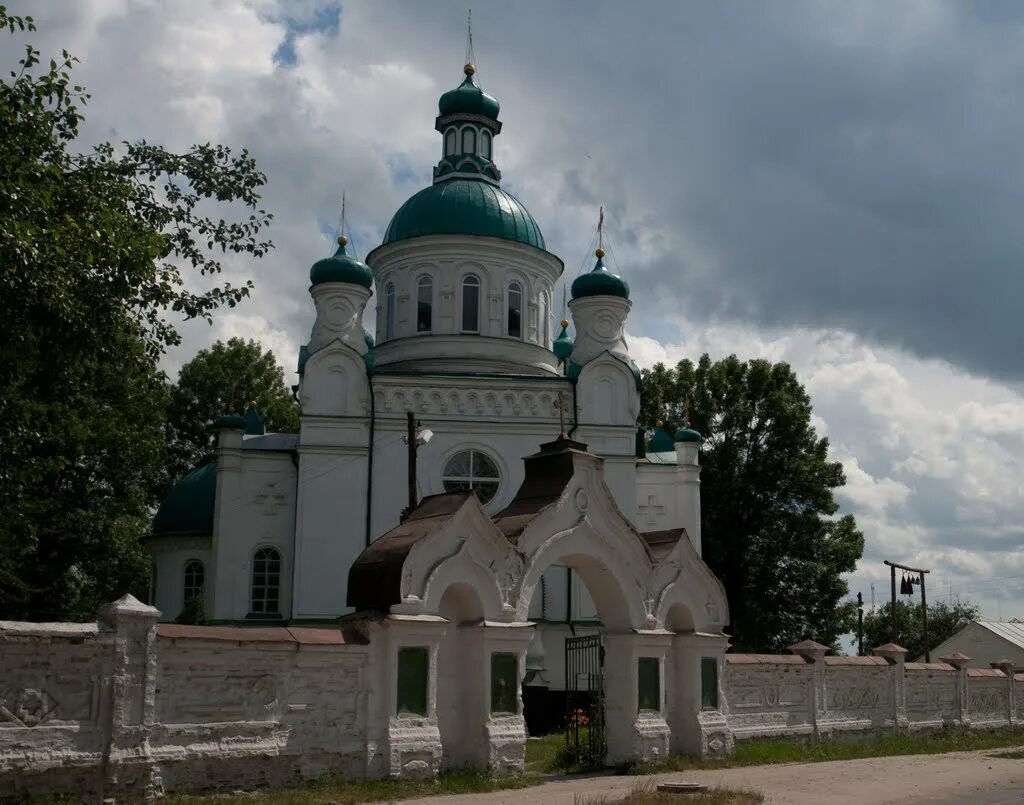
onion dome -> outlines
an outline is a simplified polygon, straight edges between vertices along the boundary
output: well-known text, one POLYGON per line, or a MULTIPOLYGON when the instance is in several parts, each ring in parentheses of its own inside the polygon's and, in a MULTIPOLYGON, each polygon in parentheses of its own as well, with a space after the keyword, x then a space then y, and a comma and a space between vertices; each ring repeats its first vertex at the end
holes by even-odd
POLYGON ((244 431, 246 428, 246 421, 242 416, 232 411, 231 413, 218 417, 213 423, 212 427, 214 430, 229 429, 240 430, 244 431))
POLYGON ((567 333, 568 321, 563 319, 560 324, 562 330, 554 341, 552 347, 552 351, 560 360, 565 361, 572 354, 573 348, 573 342, 571 338, 567 333))
POLYGON ((152 522, 152 536, 158 537, 181 536, 212 536, 214 519, 214 507, 216 492, 216 463, 211 461, 188 474, 169 489, 162 502, 152 522))
POLYGON ((460 86, 443 94, 439 100, 439 117, 445 117, 458 114, 474 114, 497 120, 500 109, 500 105, 496 98, 484 92, 477 84, 474 78, 475 68, 474 64, 466 64, 464 68, 465 78, 460 86))
POLYGON ((659 427, 653 435, 647 447, 647 453, 658 453, 673 452, 675 448, 673 439, 664 429, 659 427))
POLYGON ((426 188, 412 196, 394 215, 384 236, 383 245, 416 237, 441 234, 486 236, 519 242, 543 250, 546 244, 537 222, 522 203, 498 186, 487 182, 470 179, 449 179, 426 188))
POLYGON ((688 427, 684 427, 676 431, 674 438, 675 443, 688 442, 701 442, 703 438, 699 432, 688 427))
POLYGON ((595 253, 598 259, 593 270, 576 278, 571 287, 572 299, 596 296, 614 296, 629 299, 629 286, 621 277, 612 273, 606 268, 603 259, 605 253, 602 248, 598 248, 595 253))
POLYGON ((337 282, 358 285, 367 288, 371 287, 373 280, 372 272, 364 263, 347 254, 346 247, 348 240, 346 236, 342 235, 337 238, 338 248, 334 255, 320 260, 314 263, 310 271, 310 280, 312 285, 337 282))
POLYGON ((364 331, 364 342, 367 348, 371 351, 375 346, 375 341, 374 337, 371 333, 364 331))
POLYGON ((245 423, 244 435, 264 435, 266 432, 262 419, 253 405, 250 405, 246 411, 243 418, 245 423))

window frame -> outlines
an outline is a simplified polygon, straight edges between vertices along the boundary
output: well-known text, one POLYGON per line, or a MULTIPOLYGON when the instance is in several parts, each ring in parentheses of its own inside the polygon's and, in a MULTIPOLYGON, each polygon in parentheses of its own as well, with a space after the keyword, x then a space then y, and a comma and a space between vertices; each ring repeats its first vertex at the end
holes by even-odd
POLYGON ((203 598, 205 582, 205 566, 201 559, 195 558, 190 558, 184 563, 183 570, 183 596, 182 601, 184 606, 187 606, 195 600, 203 598), (198 584, 196 584, 196 571, 195 566, 198 566, 198 584), (192 588, 192 595, 190 595, 190 588, 192 588), (190 585, 190 572, 192 576, 190 585))
POLYGON ((476 273, 467 273, 462 278, 460 284, 460 332, 470 334, 479 334, 481 330, 481 305, 483 294, 483 286, 482 281, 476 273), (475 294, 475 328, 466 328, 466 290, 468 286, 474 288, 475 294))
POLYGON ((513 279, 508 284, 506 291, 506 333, 509 337, 513 337, 521 340, 524 336, 523 318, 524 296, 523 283, 517 279, 513 279), (512 333, 512 315, 513 311, 512 300, 514 294, 518 296, 518 332, 512 333))
POLYGON ((491 494, 485 499, 477 492, 481 505, 485 506, 497 498, 501 488, 503 478, 501 465, 493 456, 476 446, 466 446, 451 453, 447 456, 441 466, 441 485, 446 493, 462 491, 459 487, 467 484, 470 491, 477 490, 478 485, 487 487, 491 494), (469 453, 469 471, 467 475, 458 475, 448 472, 449 467, 457 458, 469 453), (475 472, 475 459, 479 454, 494 468, 495 476, 478 476, 475 472), (449 483, 456 485, 453 489, 448 487, 449 483))
POLYGON ((480 156, 485 159, 491 162, 492 144, 492 134, 486 129, 482 129, 479 138, 479 146, 480 156))
POLYGON ((476 153, 478 136, 476 128, 472 126, 464 126, 461 131, 461 143, 462 149, 461 153, 475 155, 476 153))
POLYGON ((428 333, 432 332, 433 313, 434 301, 434 284, 433 277, 429 274, 422 274, 417 278, 416 287, 416 333, 428 333), (428 299, 426 302, 426 326, 421 326, 422 305, 425 305, 422 298, 424 288, 427 288, 428 299))
POLYGON ((396 653, 395 690, 396 695, 394 712, 398 718, 423 718, 428 716, 430 706, 429 695, 430 669, 430 649, 426 646, 399 646, 396 653), (411 692, 417 700, 416 705, 422 699, 422 707, 403 709, 402 705, 408 700, 409 688, 415 682, 416 690, 411 692), (421 680, 410 677, 410 671, 418 671, 422 667, 424 672, 421 680), (410 668, 407 664, 414 655, 416 659, 416 668, 410 668), (403 657, 407 660, 404 664, 403 657))
POLYGON ((458 146, 459 139, 458 130, 454 127, 450 127, 445 131, 444 140, 444 156, 449 157, 455 154, 458 146))
POLYGON ((384 339, 390 339, 394 338, 395 313, 396 303, 396 290, 394 281, 390 281, 385 285, 384 324, 384 339))
POLYGON ((283 568, 284 564, 282 552, 274 545, 264 545, 258 547, 253 553, 251 558, 250 579, 249 613, 251 617, 280 618, 281 614, 283 568), (262 572, 262 583, 257 585, 257 562, 277 562, 276 571, 266 567, 262 572), (262 599, 257 607, 256 591, 258 587, 263 590, 262 599), (268 591, 271 587, 276 587, 276 598, 270 598, 268 591), (274 609, 270 609, 268 604, 272 601, 277 605, 274 609), (271 580, 276 574, 276 584, 270 584, 271 580), (273 554, 274 559, 269 556, 260 558, 264 554, 273 554))

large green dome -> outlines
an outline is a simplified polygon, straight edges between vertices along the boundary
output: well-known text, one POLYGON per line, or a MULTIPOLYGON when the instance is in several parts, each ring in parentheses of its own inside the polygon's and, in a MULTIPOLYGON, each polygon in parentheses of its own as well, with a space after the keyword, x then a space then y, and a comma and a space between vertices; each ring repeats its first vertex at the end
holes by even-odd
POLYGON ((449 179, 426 188, 413 196, 394 214, 384 237, 383 244, 429 235, 444 234, 486 236, 515 241, 544 250, 545 242, 539 227, 530 213, 515 197, 489 182, 470 179, 449 179))
POLYGON ((152 522, 152 536, 211 536, 213 531, 215 498, 216 494, 216 462, 210 461, 187 475, 170 489, 165 496, 152 522))

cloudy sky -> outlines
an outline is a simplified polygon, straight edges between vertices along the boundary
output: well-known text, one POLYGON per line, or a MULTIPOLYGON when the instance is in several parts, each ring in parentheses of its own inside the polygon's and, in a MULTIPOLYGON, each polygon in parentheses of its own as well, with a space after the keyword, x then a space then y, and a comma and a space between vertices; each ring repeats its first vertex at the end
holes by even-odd
MULTIPOLYGON (((988 619, 1024 617, 1024 322, 1024 227, 1024 6, 1015 2, 587 2, 477 2, 473 4, 476 61, 483 87, 501 100, 504 130, 494 148, 505 186, 531 209, 571 280, 590 260, 597 207, 604 204, 615 266, 634 288, 630 346, 641 366, 708 353, 789 361, 814 400, 816 423, 847 470, 842 508, 855 514, 866 536, 866 552, 850 588, 884 601, 889 584, 883 557, 931 567, 930 597, 974 600, 988 619)), ((187 324, 183 349, 167 357, 171 372, 200 347, 231 334, 257 338, 276 352, 289 373, 312 324, 307 267, 331 251, 341 192, 347 192, 350 232, 361 256, 377 245, 393 211, 428 182, 441 145, 433 126, 438 95, 461 81, 467 2, 220 0, 203 4, 149 0, 9 1, 10 11, 35 14, 43 57, 66 47, 82 60, 77 74, 92 92, 84 140, 147 138, 175 149, 206 140, 249 149, 269 178, 265 204, 275 215, 273 255, 258 264, 232 263, 231 278, 252 277, 257 289, 251 301, 208 324, 187 324)), ((23 45, 5 34, 0 50, 7 71, 23 45)))

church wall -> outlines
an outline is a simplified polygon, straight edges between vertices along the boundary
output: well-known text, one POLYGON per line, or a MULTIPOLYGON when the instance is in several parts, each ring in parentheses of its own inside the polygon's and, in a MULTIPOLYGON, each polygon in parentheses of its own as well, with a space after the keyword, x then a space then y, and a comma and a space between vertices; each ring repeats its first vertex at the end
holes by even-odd
POLYGON ((153 604, 164 614, 166 620, 174 620, 184 609, 184 577, 185 565, 192 560, 202 561, 205 577, 205 586, 212 584, 211 541, 209 537, 196 537, 194 538, 167 538, 159 541, 151 540, 147 547, 152 552, 155 571, 153 604))
POLYGON ((684 527, 685 519, 677 489, 678 480, 675 465, 654 465, 638 463, 636 469, 635 497, 636 501, 634 509, 631 513, 634 524, 640 532, 663 530, 684 527))
POLYGON ((291 453, 242 450, 239 470, 231 479, 230 491, 223 500, 218 502, 218 522, 214 540, 216 560, 214 610, 207 612, 208 618, 217 621, 234 621, 246 619, 251 611, 253 557, 257 550, 266 547, 279 551, 281 558, 280 616, 286 619, 291 616, 291 591, 296 494, 296 472, 291 453))

